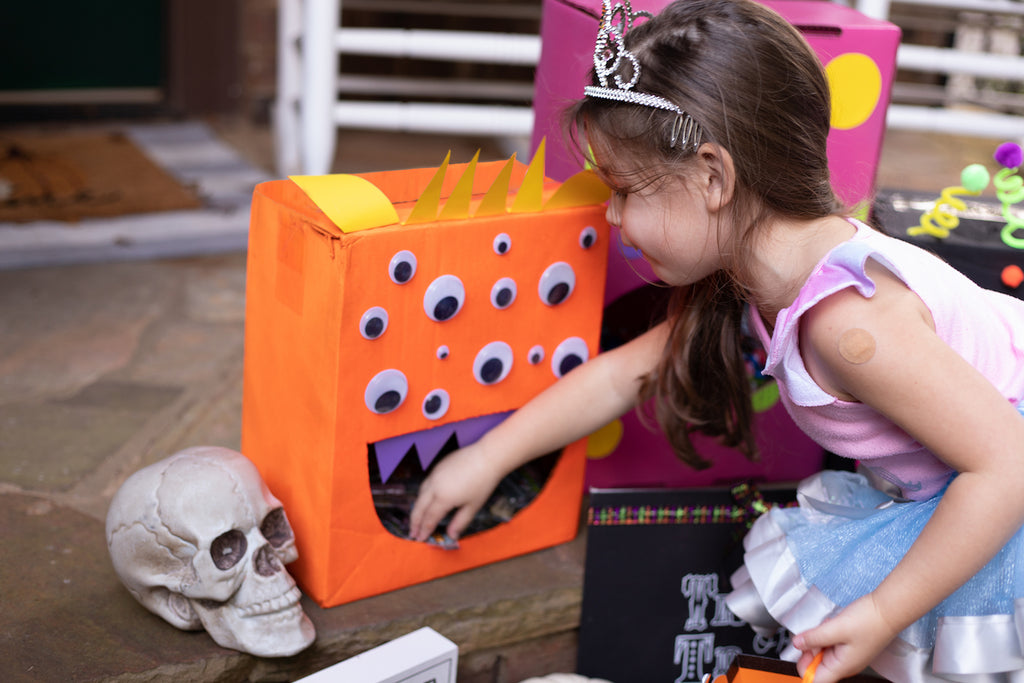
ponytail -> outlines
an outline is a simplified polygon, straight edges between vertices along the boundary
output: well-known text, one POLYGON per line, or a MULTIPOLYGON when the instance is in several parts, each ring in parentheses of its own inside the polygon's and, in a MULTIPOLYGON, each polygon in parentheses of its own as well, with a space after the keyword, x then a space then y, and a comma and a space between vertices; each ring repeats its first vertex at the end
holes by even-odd
POLYGON ((712 464, 697 453, 691 434, 696 431, 719 439, 726 446, 736 448, 749 458, 756 459, 756 446, 752 426, 751 390, 741 349, 744 300, 737 284, 722 270, 692 285, 675 291, 670 305, 669 338, 657 367, 642 381, 639 395, 642 400, 654 399, 654 416, 679 458, 696 469, 705 469, 712 464))

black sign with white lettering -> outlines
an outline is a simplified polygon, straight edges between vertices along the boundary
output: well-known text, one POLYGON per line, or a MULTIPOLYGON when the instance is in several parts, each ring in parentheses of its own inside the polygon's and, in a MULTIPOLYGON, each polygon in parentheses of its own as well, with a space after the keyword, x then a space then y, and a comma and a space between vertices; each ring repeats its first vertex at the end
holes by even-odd
POLYGON ((742 563, 742 539, 753 519, 771 503, 790 504, 796 496, 792 488, 759 491, 746 486, 734 489, 646 490, 595 490, 591 492, 577 673, 616 682, 699 683, 705 674, 716 676, 726 673, 733 659, 741 653, 775 657, 786 645, 784 632, 765 640, 728 610, 723 599, 730 589, 729 577, 742 563))

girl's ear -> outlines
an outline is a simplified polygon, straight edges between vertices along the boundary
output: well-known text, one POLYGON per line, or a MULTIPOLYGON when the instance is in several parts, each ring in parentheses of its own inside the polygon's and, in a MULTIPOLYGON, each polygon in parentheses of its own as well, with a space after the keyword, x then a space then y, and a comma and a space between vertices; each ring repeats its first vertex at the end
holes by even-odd
POLYGON ((708 211, 714 213, 723 209, 732 201, 735 185, 735 176, 733 160, 728 151, 721 147, 710 143, 703 143, 699 148, 697 154, 701 162, 701 180, 703 181, 708 211))

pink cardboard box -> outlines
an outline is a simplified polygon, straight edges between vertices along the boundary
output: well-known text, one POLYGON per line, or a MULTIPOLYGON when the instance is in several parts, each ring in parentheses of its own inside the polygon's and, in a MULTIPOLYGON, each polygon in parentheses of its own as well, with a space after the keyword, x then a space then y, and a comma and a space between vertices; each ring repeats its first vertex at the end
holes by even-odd
MULTIPOLYGON (((800 29, 825 66, 833 95, 832 130, 827 144, 834 187, 842 200, 852 206, 871 203, 900 35, 896 25, 867 17, 848 7, 819 0, 778 0, 764 2, 800 29)), ((671 452, 662 434, 650 431, 632 413, 608 428, 603 439, 592 438, 592 452, 587 471, 587 484, 598 487, 629 486, 701 486, 753 479, 780 481, 799 479, 821 468, 823 451, 800 431, 777 402, 757 415, 756 429, 762 458, 756 464, 708 439, 699 440, 701 452, 716 464, 699 473, 682 464, 671 452)), ((593 63, 593 49, 602 5, 601 0, 543 0, 542 49, 535 82, 533 146, 547 137, 548 174, 562 180, 579 170, 578 160, 565 147, 561 116, 566 106, 580 97, 593 63)), ((609 305, 643 284, 640 276, 655 278, 638 254, 612 246, 604 303, 609 305)), ((660 11, 671 0, 633 0, 633 10, 660 11)))
MULTIPOLYGON (((885 125, 885 120, 895 67, 895 56, 900 38, 900 29, 888 22, 870 18, 848 7, 823 0, 766 0, 762 3, 774 9, 799 29, 825 65, 833 92, 833 127, 828 151, 834 186, 842 199, 852 205, 871 199, 885 125)), ((542 20, 542 51, 536 73, 534 105, 535 121, 533 136, 534 148, 545 135, 548 140, 548 175, 561 181, 578 170, 578 166, 562 145, 561 113, 568 104, 580 97, 592 65, 593 49, 602 5, 601 0, 544 0, 542 20)), ((655 14, 672 0, 633 0, 632 7, 655 14)))

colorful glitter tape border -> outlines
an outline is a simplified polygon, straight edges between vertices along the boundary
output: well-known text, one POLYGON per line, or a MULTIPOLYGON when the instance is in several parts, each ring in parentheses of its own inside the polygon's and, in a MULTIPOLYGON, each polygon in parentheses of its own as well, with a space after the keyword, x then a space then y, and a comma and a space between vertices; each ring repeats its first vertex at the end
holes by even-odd
POLYGON ((730 505, 678 506, 674 505, 646 506, 592 506, 588 507, 587 526, 660 525, 703 524, 741 524, 751 520, 759 514, 746 506, 730 505))

